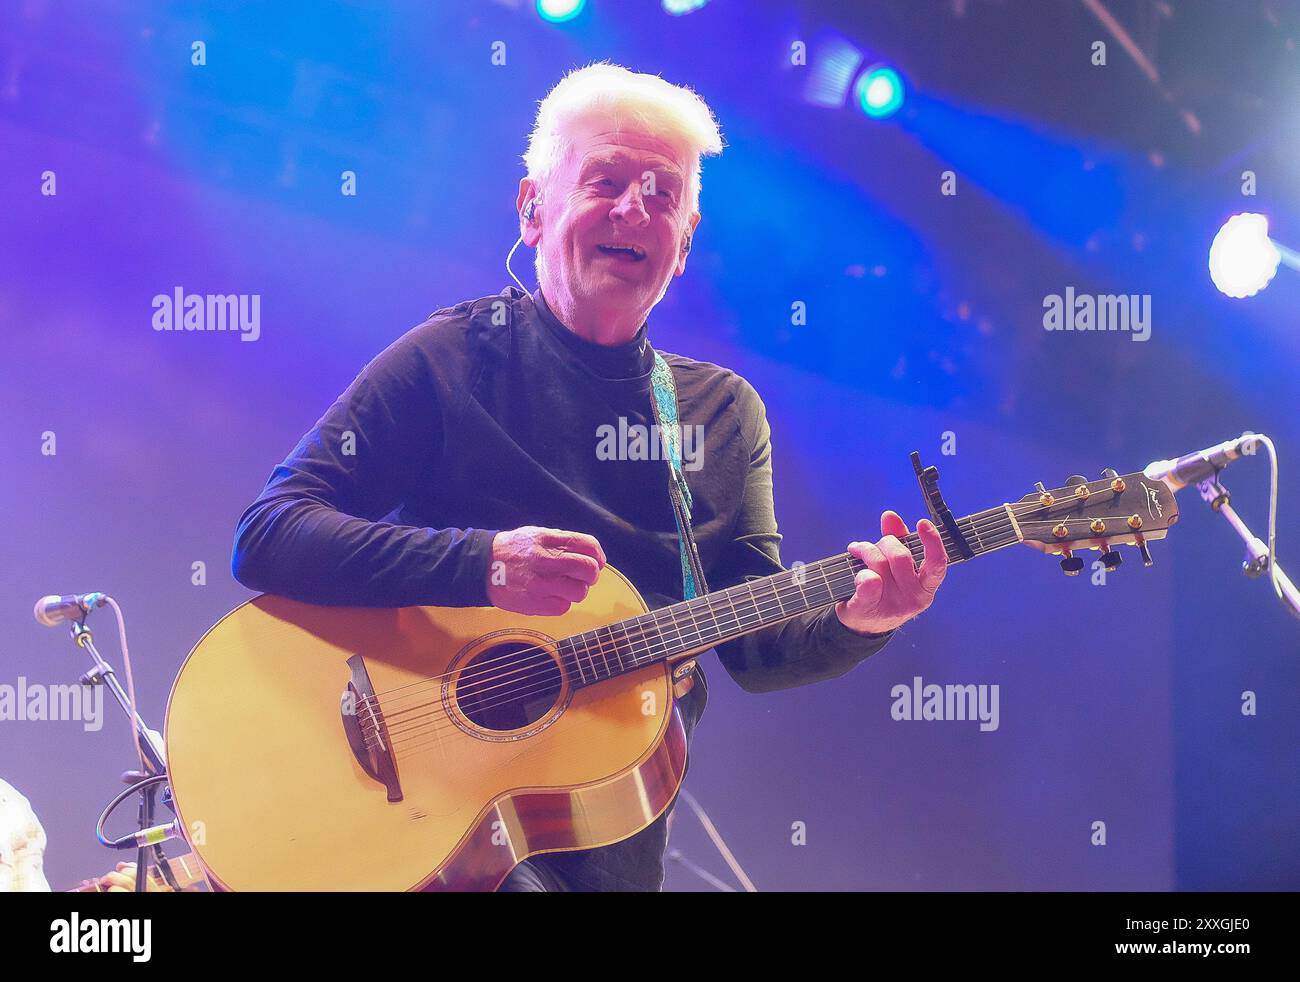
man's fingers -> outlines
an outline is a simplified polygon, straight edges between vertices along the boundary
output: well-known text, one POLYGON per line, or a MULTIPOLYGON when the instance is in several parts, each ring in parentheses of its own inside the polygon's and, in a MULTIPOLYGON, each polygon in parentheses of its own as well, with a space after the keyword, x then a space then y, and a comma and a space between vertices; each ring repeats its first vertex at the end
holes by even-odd
POLYGON ((880 575, 870 569, 859 570, 855 577, 855 591, 852 597, 840 602, 839 610, 859 610, 864 609, 868 611, 874 607, 881 597, 884 587, 884 581, 880 575))
POLYGON ((901 539, 909 534, 908 528, 902 517, 890 509, 882 513, 880 524, 882 537, 889 536, 894 536, 901 539))
POLYGON ((595 560, 601 569, 606 563, 606 558, 602 548, 596 538, 588 534, 562 530, 549 530, 541 538, 541 544, 550 547, 557 547, 572 552, 588 556, 595 560))
POLYGON ((595 584, 599 578, 600 566, 599 561, 588 555, 571 552, 566 552, 554 555, 539 555, 532 561, 533 569, 543 577, 568 577, 590 586, 595 584))
POLYGON ((528 598, 518 605, 506 608, 515 612, 531 615, 550 616, 558 616, 568 613, 572 605, 569 601, 555 596, 540 596, 528 598))
MULTIPOLYGON (((893 573, 891 569, 889 559, 875 543, 865 542, 850 543, 849 552, 854 555, 866 565, 868 569, 880 582, 882 594, 887 585, 893 582, 893 573)), ((855 588, 859 582, 863 582, 862 573, 867 571, 860 571, 855 579, 855 588)))
POLYGON ((880 540, 877 546, 888 563, 891 575, 894 582, 901 586, 914 583, 916 579, 916 567, 910 550, 896 537, 892 535, 887 535, 880 540))
POLYGON ((925 549, 924 560, 918 572, 919 584, 930 594, 934 594, 945 577, 947 565, 946 549, 940 533, 934 524, 927 520, 922 520, 918 525, 918 534, 925 549))
POLYGON ((855 577, 855 597, 860 597, 870 602, 874 602, 883 592, 884 582, 883 578, 872 570, 866 569, 858 572, 855 577))
POLYGON ((548 576, 539 578, 532 584, 532 592, 538 596, 548 598, 559 598, 572 603, 579 603, 585 599, 589 592, 589 585, 572 578, 564 576, 548 576))

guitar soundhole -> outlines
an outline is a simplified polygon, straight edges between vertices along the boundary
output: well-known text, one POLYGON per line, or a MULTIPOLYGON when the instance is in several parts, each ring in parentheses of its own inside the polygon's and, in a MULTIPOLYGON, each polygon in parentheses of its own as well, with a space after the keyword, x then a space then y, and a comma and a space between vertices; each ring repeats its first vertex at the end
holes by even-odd
POLYGON ((562 677, 559 667, 549 653, 527 643, 510 643, 490 647, 479 653, 462 668, 456 687, 456 699, 461 712, 476 725, 484 729, 503 731, 523 728, 543 718, 554 706, 562 690, 562 677))

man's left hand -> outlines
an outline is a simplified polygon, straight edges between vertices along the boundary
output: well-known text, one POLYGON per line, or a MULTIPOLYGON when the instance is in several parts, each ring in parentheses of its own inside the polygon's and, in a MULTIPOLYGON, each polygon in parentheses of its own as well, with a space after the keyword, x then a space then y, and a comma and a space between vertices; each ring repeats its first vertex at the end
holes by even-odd
POLYGON ((854 596, 836 604, 836 614, 846 627, 861 634, 880 634, 894 629, 928 608, 946 574, 947 556, 939 531, 930 520, 922 520, 918 525, 917 533, 924 548, 923 562, 917 567, 908 548, 899 540, 910 533, 901 517, 893 511, 886 511, 881 518, 881 538, 876 542, 854 542, 849 544, 848 552, 869 567, 856 575, 854 596))

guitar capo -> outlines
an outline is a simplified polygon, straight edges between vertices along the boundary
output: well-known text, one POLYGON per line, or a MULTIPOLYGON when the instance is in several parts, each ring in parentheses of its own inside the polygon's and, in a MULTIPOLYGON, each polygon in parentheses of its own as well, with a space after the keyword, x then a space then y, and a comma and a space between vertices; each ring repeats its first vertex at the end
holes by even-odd
POLYGON ((951 511, 944 501, 938 486, 939 472, 934 465, 922 468, 919 452, 912 452, 910 458, 932 522, 947 531, 964 559, 971 559, 976 554, 964 535, 959 529, 951 511))

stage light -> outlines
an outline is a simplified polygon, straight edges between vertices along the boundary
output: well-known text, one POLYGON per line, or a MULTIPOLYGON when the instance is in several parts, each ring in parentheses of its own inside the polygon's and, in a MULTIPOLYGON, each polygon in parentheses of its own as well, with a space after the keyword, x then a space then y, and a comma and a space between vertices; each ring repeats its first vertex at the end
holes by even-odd
POLYGON ((867 69, 859 78, 856 88, 856 94, 859 106, 868 117, 875 119, 885 119, 896 113, 903 103, 905 95, 904 85, 900 76, 893 68, 883 65, 876 65, 867 69))
POLYGON ((545 20, 552 23, 561 23, 572 19, 580 13, 585 5, 585 0, 537 0, 536 6, 538 14, 545 20))
POLYGON ((850 91, 858 69, 863 64, 864 55, 853 43, 841 37, 833 36, 819 44, 809 63, 804 98, 809 103, 829 108, 842 108, 850 91))
POLYGON ((662 8, 666 13, 677 16, 683 15, 699 9, 707 4, 710 0, 662 0, 662 8))
POLYGON ((1277 245, 1268 238, 1268 220, 1263 214, 1243 213, 1231 217, 1221 228, 1211 244, 1208 263, 1210 275, 1216 287, 1227 296, 1241 298, 1252 296, 1266 287, 1276 274, 1282 255, 1277 245))

